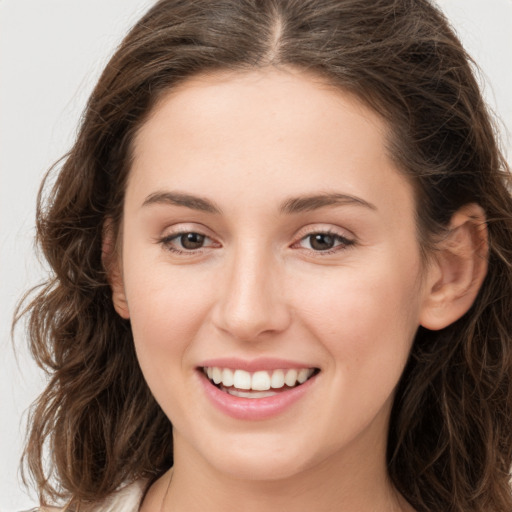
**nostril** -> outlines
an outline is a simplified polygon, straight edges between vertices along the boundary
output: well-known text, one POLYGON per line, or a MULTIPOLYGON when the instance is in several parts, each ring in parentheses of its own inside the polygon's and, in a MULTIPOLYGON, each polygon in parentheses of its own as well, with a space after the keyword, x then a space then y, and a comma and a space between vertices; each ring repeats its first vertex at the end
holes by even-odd
MULTIPOLYGON (((290 325, 291 317, 289 307, 283 297, 282 290, 277 290, 279 280, 272 278, 273 271, 269 270, 269 264, 263 269, 259 268, 252 271, 250 261, 244 263, 244 270, 236 273, 223 288, 219 290, 218 301, 213 311, 212 320, 216 327, 233 338, 243 342, 256 342, 283 331, 290 325)), ((254 255, 249 258, 254 260, 254 255)))

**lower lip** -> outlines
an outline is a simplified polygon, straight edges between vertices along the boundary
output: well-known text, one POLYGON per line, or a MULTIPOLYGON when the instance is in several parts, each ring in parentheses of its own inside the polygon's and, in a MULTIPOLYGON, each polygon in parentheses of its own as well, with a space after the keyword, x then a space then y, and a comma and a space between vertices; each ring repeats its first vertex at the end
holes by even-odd
POLYGON ((279 415, 298 401, 307 393, 314 384, 317 375, 313 376, 304 383, 294 388, 280 392, 273 396, 261 398, 244 398, 231 395, 221 390, 211 383, 200 369, 200 379, 207 395, 216 408, 225 414, 236 419, 254 421, 268 419, 279 415))

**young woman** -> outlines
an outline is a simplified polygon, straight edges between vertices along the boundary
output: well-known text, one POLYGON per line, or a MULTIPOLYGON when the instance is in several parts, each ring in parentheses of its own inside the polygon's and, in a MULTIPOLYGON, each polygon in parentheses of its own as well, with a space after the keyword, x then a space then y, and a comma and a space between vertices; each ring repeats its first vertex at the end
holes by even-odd
POLYGON ((465 52, 438 10, 426 0, 161 0, 133 28, 107 66, 89 102, 75 146, 66 159, 50 192, 41 195, 38 213, 38 239, 54 274, 28 305, 31 345, 36 360, 50 371, 51 380, 33 410, 26 462, 38 485, 42 503, 63 501, 66 510, 173 512, 204 510, 383 511, 509 511, 512 505, 509 482, 512 459, 511 412, 512 204, 509 173, 465 52))

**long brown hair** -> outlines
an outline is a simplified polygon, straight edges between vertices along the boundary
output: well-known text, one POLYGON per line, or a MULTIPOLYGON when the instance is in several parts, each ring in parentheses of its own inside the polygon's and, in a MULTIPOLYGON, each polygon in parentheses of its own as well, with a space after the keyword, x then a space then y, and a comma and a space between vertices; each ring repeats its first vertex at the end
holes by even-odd
POLYGON ((49 374, 49 384, 33 407, 25 461, 38 486, 42 502, 61 498, 77 503, 98 501, 129 480, 160 476, 172 463, 172 427, 149 392, 138 365, 129 324, 115 313, 101 255, 102 228, 107 218, 119 225, 134 136, 160 95, 193 75, 221 69, 244 70, 268 66, 289 66, 315 73, 344 90, 352 92, 389 122, 389 150, 399 169, 410 177, 416 189, 417 221, 422 247, 429 252, 434 235, 442 231, 455 211, 471 201, 480 204, 487 214, 490 250, 488 275, 472 308, 463 318, 439 332, 419 328, 407 366, 398 387, 391 418, 387 457, 390 477, 399 491, 419 511, 512 511, 509 475, 512 459, 512 204, 508 168, 499 150, 494 129, 472 70, 472 63, 443 16, 428 0, 160 0, 131 30, 108 64, 87 105, 76 143, 59 167, 55 185, 41 189, 37 213, 37 238, 52 271, 48 281, 33 291, 19 311, 29 315, 29 338, 34 358, 49 374), (49 466, 43 462, 45 452, 50 456, 49 466))

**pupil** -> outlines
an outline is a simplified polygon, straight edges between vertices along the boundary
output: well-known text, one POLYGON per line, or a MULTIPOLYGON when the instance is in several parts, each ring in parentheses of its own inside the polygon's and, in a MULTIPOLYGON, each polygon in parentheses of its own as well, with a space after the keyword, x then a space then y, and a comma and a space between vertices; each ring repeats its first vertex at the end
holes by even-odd
POLYGON ((200 248, 203 245, 205 236, 197 233, 188 233, 181 235, 180 240, 182 246, 186 249, 191 250, 200 248))
POLYGON ((312 248, 316 250, 326 250, 331 249, 334 245, 335 241, 333 235, 323 234, 315 234, 311 236, 310 242, 312 248))

